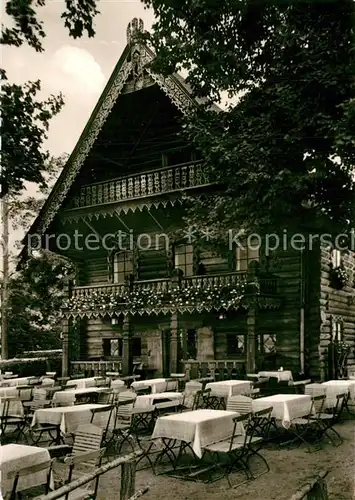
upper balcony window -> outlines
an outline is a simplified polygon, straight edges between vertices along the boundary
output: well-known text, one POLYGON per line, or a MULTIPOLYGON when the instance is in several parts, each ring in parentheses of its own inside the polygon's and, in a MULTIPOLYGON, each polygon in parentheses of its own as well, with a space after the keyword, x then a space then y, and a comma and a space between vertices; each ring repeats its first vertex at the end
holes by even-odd
POLYGON ((184 276, 191 276, 194 274, 193 251, 193 245, 179 245, 175 247, 175 256, 174 254, 175 262, 175 268, 183 270, 184 276))
POLYGON ((129 276, 129 275, 133 274, 133 251, 123 251, 115 254, 114 258, 113 269, 113 279, 114 283, 124 283, 129 276))
POLYGON ((257 238, 253 239, 249 238, 241 242, 241 246, 236 248, 236 271, 247 271, 249 265, 251 261, 259 261, 260 253, 259 242, 257 238))

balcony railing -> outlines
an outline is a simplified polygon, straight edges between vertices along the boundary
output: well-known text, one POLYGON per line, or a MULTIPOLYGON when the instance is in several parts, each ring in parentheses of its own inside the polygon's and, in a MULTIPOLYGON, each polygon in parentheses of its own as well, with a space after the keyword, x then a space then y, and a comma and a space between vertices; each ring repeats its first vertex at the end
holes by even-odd
POLYGON ((185 375, 187 380, 198 379, 207 377, 211 377, 217 381, 222 380, 240 379, 244 377, 245 373, 246 358, 241 358, 237 360, 212 360, 208 361, 186 360, 181 361, 185 375))
POLYGON ((171 192, 205 186, 212 184, 209 180, 208 174, 201 161, 172 166, 136 174, 94 184, 87 185, 80 188, 78 195, 73 198, 73 204, 71 209, 113 203, 158 195, 171 192))
POLYGON ((175 308, 179 310, 188 310, 192 307, 201 308, 208 310, 224 308, 228 309, 238 307, 243 298, 252 295, 273 298, 277 296, 277 284, 278 278, 268 276, 264 278, 252 276, 245 272, 230 272, 232 273, 186 277, 180 279, 176 277, 153 280, 138 281, 116 284, 104 284, 73 287, 66 309, 73 314, 83 314, 88 313, 103 314, 126 310, 130 312, 159 311, 175 308))

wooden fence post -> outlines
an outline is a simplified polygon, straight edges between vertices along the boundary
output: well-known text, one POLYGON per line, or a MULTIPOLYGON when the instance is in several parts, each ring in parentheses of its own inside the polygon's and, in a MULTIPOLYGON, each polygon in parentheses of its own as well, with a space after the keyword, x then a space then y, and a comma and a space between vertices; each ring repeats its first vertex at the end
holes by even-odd
POLYGON ((122 470, 121 477, 120 500, 127 500, 134 495, 135 491, 135 485, 136 465, 136 461, 131 461, 122 464, 121 469, 122 470))

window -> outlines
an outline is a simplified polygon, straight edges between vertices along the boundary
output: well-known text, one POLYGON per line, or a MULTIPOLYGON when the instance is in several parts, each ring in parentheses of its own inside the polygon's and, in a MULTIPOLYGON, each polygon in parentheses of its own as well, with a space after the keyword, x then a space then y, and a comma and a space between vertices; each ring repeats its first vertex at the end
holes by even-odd
POLYGON ((125 282, 129 275, 133 274, 133 252, 129 251, 124 251, 115 254, 114 258, 113 275, 113 279, 114 283, 121 283, 125 282))
POLYGON ((341 251, 337 249, 333 249, 331 255, 333 268, 335 268, 341 266, 342 262, 342 258, 341 251))
POLYGON ((269 354, 275 352, 276 352, 276 334, 272 333, 269 333, 265 334, 261 334, 260 337, 260 350, 261 354, 269 354))
POLYGON ((184 276, 191 276, 194 274, 193 251, 193 245, 180 245, 175 247, 175 268, 183 270, 184 276))
POLYGON ((342 342, 343 340, 343 322, 341 318, 337 317, 336 317, 332 319, 332 340, 335 342, 342 342))
POLYGON ((256 238, 249 238, 241 242, 240 247, 237 247, 236 252, 236 271, 247 271, 250 261, 259 261, 260 249, 260 241, 256 238))
POLYGON ((103 351, 104 357, 122 357, 122 339, 118 338, 116 339, 104 339, 103 342, 103 351))
POLYGON ((243 334, 227 334, 227 356, 234 356, 241 355, 245 353, 245 335, 243 334))

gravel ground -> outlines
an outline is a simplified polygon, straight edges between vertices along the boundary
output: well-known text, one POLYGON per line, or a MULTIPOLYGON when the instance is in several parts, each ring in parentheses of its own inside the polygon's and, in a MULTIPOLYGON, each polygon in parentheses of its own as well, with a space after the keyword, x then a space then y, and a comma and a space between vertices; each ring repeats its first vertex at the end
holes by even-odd
MULTIPOLYGON (((136 490, 149 486, 149 491, 143 496, 144 500, 165 500, 168 496, 169 500, 209 500, 222 498, 226 500, 288 500, 302 485, 322 471, 329 471, 327 478, 329 500, 355 500, 355 420, 348 420, 336 425, 337 429, 344 439, 344 443, 338 447, 334 447, 329 443, 325 443, 321 450, 313 453, 308 453, 306 447, 301 446, 293 449, 281 449, 271 446, 262 451, 270 466, 270 472, 261 476, 255 480, 234 489, 229 488, 225 478, 211 484, 198 483, 167 477, 163 475, 155 476, 150 469, 138 471, 136 477, 136 490)), ((120 467, 101 477, 99 488, 98 500, 114 499, 119 498, 120 478, 120 467)))

